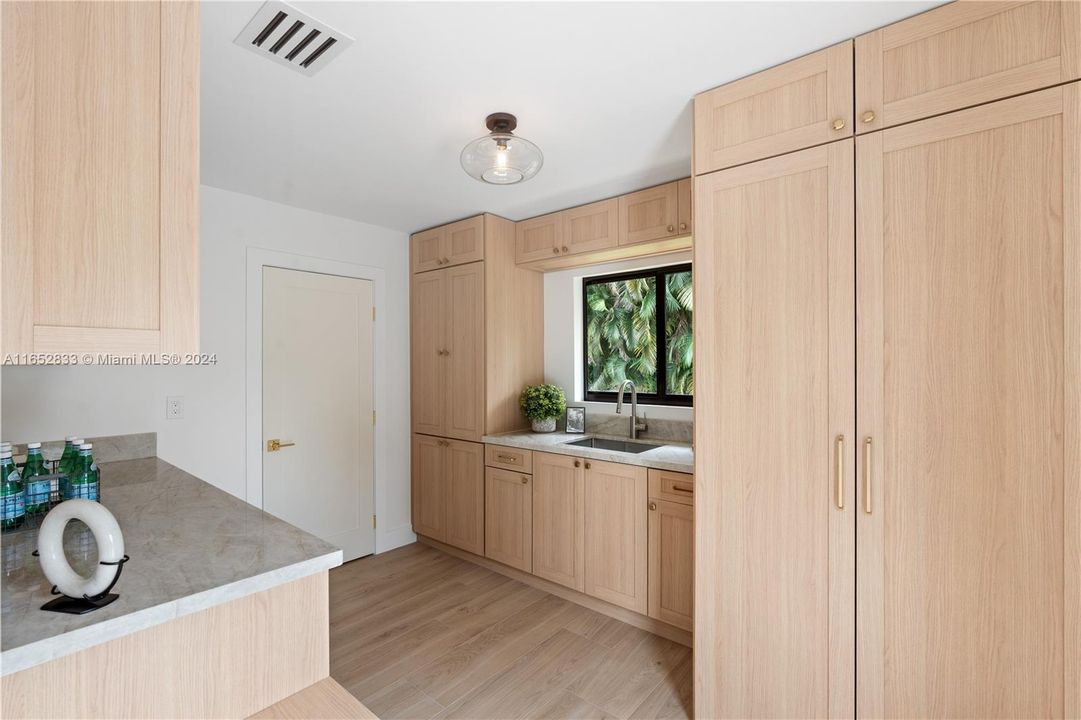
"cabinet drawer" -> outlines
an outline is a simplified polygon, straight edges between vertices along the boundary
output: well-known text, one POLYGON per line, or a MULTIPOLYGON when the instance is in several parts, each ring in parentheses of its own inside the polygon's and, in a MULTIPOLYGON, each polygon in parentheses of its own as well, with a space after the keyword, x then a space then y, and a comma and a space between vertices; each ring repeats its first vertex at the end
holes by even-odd
POLYGON ((694 476, 690 474, 669 471, 650 469, 648 474, 649 492, 649 497, 664 500, 668 500, 689 505, 694 505, 694 476))
POLYGON ((532 451, 523 449, 488 444, 486 448, 486 466, 527 473, 532 473, 532 451))

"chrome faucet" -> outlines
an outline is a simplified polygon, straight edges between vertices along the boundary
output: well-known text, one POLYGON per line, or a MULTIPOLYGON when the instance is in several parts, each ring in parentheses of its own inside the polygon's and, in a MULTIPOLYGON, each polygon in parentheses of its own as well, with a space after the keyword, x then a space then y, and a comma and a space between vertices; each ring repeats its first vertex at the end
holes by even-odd
POLYGON ((637 409, 637 391, 634 382, 629 379, 625 379, 621 384, 618 389, 616 409, 616 414, 621 414, 622 410, 625 389, 629 385, 631 393, 630 439, 637 439, 639 431, 643 432, 648 430, 648 426, 644 420, 639 421, 637 409))

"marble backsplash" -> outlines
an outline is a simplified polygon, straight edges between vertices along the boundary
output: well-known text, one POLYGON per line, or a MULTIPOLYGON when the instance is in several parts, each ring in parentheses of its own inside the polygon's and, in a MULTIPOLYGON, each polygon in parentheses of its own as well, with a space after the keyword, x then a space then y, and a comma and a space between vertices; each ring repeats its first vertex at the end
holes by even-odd
MULTIPOLYGON (((648 426, 648 430, 639 432, 639 438, 645 441, 666 441, 693 444, 693 421, 650 418, 647 411, 644 418, 648 426)), ((587 410, 585 428, 587 433, 600 435, 629 436, 629 414, 597 413, 587 410)))
MULTIPOLYGON (((102 463, 156 457, 157 453, 155 432, 95 437, 86 438, 85 441, 93 444, 93 456, 96 463, 102 463)), ((49 460, 57 458, 62 454, 65 440, 42 441, 42 453, 49 460)), ((25 443, 13 443, 12 448, 14 457, 26 456, 26 447, 25 443)))

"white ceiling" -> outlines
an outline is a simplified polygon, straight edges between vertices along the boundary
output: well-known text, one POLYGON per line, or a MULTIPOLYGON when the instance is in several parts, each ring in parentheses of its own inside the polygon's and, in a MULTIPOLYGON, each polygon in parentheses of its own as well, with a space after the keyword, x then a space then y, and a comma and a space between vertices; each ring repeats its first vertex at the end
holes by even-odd
POLYGON ((355 38, 357 42, 313 77, 305 77, 232 43, 262 2, 205 2, 202 6, 202 183, 409 232, 487 210, 516 220, 690 175, 692 96, 696 93, 938 5, 934 2, 674 2, 530 3, 294 2, 295 7, 355 38), (546 156, 544 167, 536 178, 515 186, 488 186, 471 179, 459 168, 459 152, 466 142, 485 133, 483 118, 493 111, 510 111, 519 117, 518 133, 538 144, 546 156))

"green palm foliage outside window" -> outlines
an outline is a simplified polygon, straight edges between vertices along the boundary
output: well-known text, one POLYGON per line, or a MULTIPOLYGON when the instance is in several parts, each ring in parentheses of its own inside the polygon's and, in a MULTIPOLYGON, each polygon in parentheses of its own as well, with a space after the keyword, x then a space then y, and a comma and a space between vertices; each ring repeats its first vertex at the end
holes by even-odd
POLYGON ((609 276, 586 278, 583 285, 583 303, 586 400, 611 400, 615 390, 625 378, 635 383, 641 399, 653 403, 690 405, 693 394, 693 299, 691 270, 689 264, 609 276))

